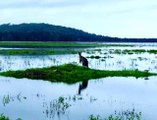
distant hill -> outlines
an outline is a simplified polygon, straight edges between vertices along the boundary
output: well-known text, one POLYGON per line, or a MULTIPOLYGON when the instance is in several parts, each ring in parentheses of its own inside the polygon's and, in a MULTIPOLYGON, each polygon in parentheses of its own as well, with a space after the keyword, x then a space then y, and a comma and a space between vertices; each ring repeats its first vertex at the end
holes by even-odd
POLYGON ((81 30, 79 30, 72 28, 65 27, 53 25, 41 23, 39 24, 35 23, 31 23, 29 24, 22 24, 16 25, 6 24, 0 25, 0 41, 81 41, 79 42, 87 41, 98 42, 96 41, 103 42, 157 42, 157 39, 135 39, 117 38, 105 36, 98 35, 85 32, 81 30))

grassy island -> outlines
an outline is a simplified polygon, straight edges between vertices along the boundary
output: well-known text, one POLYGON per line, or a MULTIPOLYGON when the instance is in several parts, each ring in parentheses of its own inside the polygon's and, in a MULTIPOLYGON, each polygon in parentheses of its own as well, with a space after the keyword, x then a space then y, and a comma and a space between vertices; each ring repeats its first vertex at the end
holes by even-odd
POLYGON ((60 82, 69 83, 67 84, 75 83, 81 81, 87 81, 87 80, 100 78, 112 76, 111 77, 117 76, 115 77, 127 77, 131 76, 136 77, 146 77, 154 75, 157 75, 157 74, 154 73, 144 72, 136 70, 128 70, 116 71, 98 70, 90 69, 85 67, 79 66, 72 64, 64 64, 66 65, 55 66, 44 68, 38 68, 23 70, 13 71, 9 71, 0 73, 0 75, 5 76, 19 78, 39 79, 46 80, 53 82, 60 82))

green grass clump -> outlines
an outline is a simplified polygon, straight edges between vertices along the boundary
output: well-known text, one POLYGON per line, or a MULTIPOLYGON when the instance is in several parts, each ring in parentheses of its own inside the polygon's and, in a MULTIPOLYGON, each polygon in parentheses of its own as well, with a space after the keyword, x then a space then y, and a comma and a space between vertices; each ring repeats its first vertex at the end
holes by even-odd
POLYGON ((153 54, 157 54, 157 50, 147 50, 148 53, 153 54))
POLYGON ((10 119, 2 114, 0 116, 0 120, 8 120, 10 119))
POLYGON ((157 75, 153 73, 144 72, 136 70, 130 70, 114 71, 100 70, 90 69, 85 67, 79 66, 72 64, 64 64, 66 65, 55 66, 44 68, 39 68, 23 70, 13 71, 4 72, 0 73, 0 75, 5 76, 13 77, 18 78, 23 78, 38 79, 47 80, 53 82, 58 82, 71 83, 75 83, 81 81, 87 81, 87 80, 100 78, 112 76, 111 77, 117 76, 118 77, 122 76, 123 77, 127 77, 131 76, 138 77, 147 77, 153 75, 157 75))
POLYGON ((100 59, 102 57, 98 56, 92 56, 94 55, 88 57, 86 58, 96 59, 100 59))
POLYGON ((127 49, 123 50, 117 49, 116 50, 112 51, 114 50, 110 51, 111 54, 138 54, 142 53, 149 52, 149 51, 142 49, 135 49, 131 50, 127 49))
POLYGON ((146 52, 147 51, 143 49, 139 49, 129 50, 126 49, 121 52, 124 54, 133 54, 134 53, 138 54, 146 52))
POLYGON ((153 54, 157 54, 157 50, 151 50, 139 49, 135 49, 131 50, 127 49, 123 50, 117 49, 115 50, 110 50, 109 53, 112 54, 137 54, 146 53, 153 54))

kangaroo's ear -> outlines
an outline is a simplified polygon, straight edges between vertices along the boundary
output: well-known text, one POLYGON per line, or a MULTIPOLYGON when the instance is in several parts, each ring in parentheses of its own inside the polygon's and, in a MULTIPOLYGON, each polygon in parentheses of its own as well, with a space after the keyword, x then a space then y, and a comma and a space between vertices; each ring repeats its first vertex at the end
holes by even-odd
POLYGON ((81 55, 81 52, 78 52, 79 55, 81 55))

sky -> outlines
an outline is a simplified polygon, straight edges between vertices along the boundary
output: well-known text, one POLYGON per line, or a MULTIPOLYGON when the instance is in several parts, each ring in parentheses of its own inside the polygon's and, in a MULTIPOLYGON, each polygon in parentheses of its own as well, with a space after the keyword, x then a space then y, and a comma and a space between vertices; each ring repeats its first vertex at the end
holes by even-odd
POLYGON ((0 5, 0 24, 11 23, 11 24, 30 23, 47 23, 55 25, 58 25, 80 29, 87 32, 106 36, 126 38, 157 38, 157 0, 1 0, 0 5))

